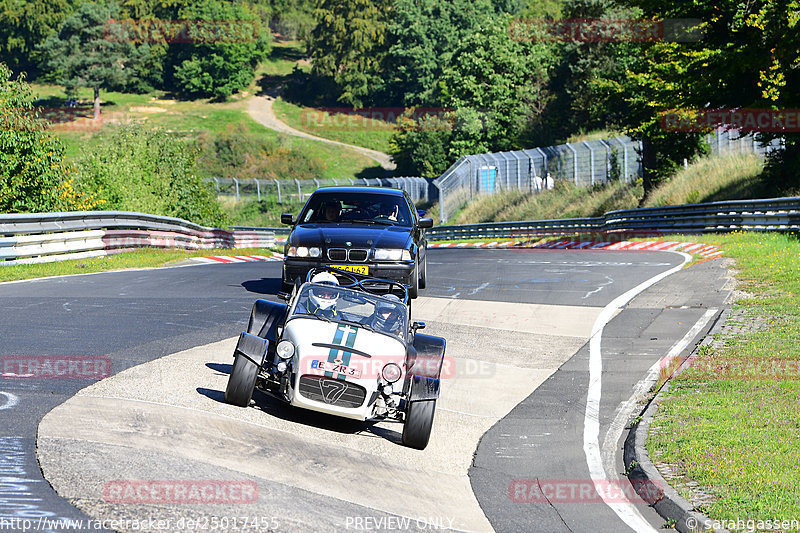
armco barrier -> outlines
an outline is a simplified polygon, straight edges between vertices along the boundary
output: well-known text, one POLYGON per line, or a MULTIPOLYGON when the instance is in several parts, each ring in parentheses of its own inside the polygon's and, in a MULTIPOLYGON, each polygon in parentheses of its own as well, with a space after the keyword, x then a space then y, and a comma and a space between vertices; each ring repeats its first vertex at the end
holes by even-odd
POLYGON ((440 226, 428 230, 428 238, 432 240, 448 240, 482 238, 515 239, 547 235, 559 235, 579 233, 611 233, 624 232, 642 235, 649 234, 682 233, 691 234, 738 231, 800 231, 800 197, 759 200, 731 201, 612 211, 601 217, 587 218, 440 226))
POLYGON ((268 247, 275 245, 275 232, 267 228, 234 228, 230 231, 216 228, 209 228, 176 218, 129 212, 106 211, 102 212, 82 212, 0 215, 0 265, 46 262, 99 256, 140 247, 171 248, 186 249, 268 247))
MULTIPOLYGON (((287 236, 289 228, 234 227, 230 231, 200 226, 180 219, 139 213, 106 211, 102 212, 84 212, 0 215, 0 265, 53 261, 101 255, 138 247, 152 247, 190 249, 248 247, 268 247, 276 245, 276 235, 287 236)), ((448 240, 486 238, 495 239, 522 239, 550 235, 564 235, 581 233, 642 235, 675 233, 694 234, 711 232, 760 231, 800 232, 800 196, 761 200, 732 201, 615 211, 607 213, 603 217, 440 226, 426 230, 429 240, 448 240)))

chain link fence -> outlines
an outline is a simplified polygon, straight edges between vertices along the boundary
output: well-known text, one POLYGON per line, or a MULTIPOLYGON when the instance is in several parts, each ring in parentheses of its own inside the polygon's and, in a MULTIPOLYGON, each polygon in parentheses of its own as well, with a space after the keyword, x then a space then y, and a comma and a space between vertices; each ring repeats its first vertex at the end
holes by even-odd
MULTIPOLYGON (((633 182, 642 176, 641 154, 641 143, 626 136, 619 136, 614 138, 587 141, 516 151, 463 156, 437 179, 433 183, 438 189, 441 223, 446 223, 451 216, 466 203, 480 195, 512 190, 521 190, 533 193, 553 187, 555 180, 568 180, 578 186, 588 186, 615 181, 633 182)), ((762 155, 780 148, 781 139, 776 139, 768 144, 762 144, 752 135, 741 135, 734 131, 720 130, 706 138, 713 153, 757 153, 762 155)))
POLYGON ((434 201, 436 190, 429 179, 418 177, 369 178, 333 179, 308 179, 304 180, 252 179, 222 178, 215 177, 208 180, 214 184, 217 194, 221 196, 234 196, 238 202, 242 196, 250 197, 255 196, 259 202, 267 198, 273 198, 279 203, 290 201, 302 202, 318 188, 328 186, 363 186, 386 187, 401 189, 407 192, 413 201, 417 203, 434 201))

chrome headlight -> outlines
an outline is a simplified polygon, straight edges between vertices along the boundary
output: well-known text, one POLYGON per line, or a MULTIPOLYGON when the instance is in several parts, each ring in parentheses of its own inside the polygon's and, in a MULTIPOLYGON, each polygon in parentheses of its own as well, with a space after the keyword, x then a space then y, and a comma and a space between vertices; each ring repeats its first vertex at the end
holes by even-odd
POLYGON ((279 358, 286 360, 291 358, 294 354, 295 350, 295 347, 291 341, 287 340, 283 340, 278 343, 276 348, 276 352, 279 358))
POLYGON ((384 380, 385 380, 389 383, 394 383, 399 380, 402 375, 402 371, 398 365, 394 363, 387 363, 383 368, 381 373, 384 380))
POLYGON ((410 259, 410 254, 407 250, 397 249, 389 249, 379 248, 375 250, 374 256, 375 260, 387 260, 398 261, 402 259, 405 259, 405 255, 408 255, 410 259))
POLYGON ((300 258, 308 257, 317 258, 321 256, 321 249, 318 247, 313 247, 297 246, 299 247, 291 246, 287 252, 287 256, 292 257, 302 257, 300 258))

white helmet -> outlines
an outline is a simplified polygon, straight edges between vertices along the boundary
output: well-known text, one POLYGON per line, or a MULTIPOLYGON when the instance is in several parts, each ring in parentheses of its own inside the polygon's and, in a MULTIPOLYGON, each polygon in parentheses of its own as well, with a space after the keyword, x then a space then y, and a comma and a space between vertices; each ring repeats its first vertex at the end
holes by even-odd
POLYGON ((320 272, 312 277, 311 282, 323 284, 323 286, 316 286, 311 288, 309 292, 310 299, 320 310, 334 309, 338 298, 338 290, 334 288, 339 284, 337 279, 331 272, 320 272), (326 288, 325 284, 331 286, 326 288))

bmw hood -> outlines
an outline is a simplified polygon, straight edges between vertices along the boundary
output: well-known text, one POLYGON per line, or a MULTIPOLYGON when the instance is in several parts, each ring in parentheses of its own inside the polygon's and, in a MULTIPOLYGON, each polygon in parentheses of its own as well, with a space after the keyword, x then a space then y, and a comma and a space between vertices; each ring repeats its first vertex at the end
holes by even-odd
POLYGON ((289 237, 288 244, 296 246, 312 246, 321 244, 325 248, 364 248, 368 249, 381 248, 407 248, 411 239, 411 228, 400 226, 390 226, 366 224, 338 223, 334 224, 304 224, 296 226, 289 237))

